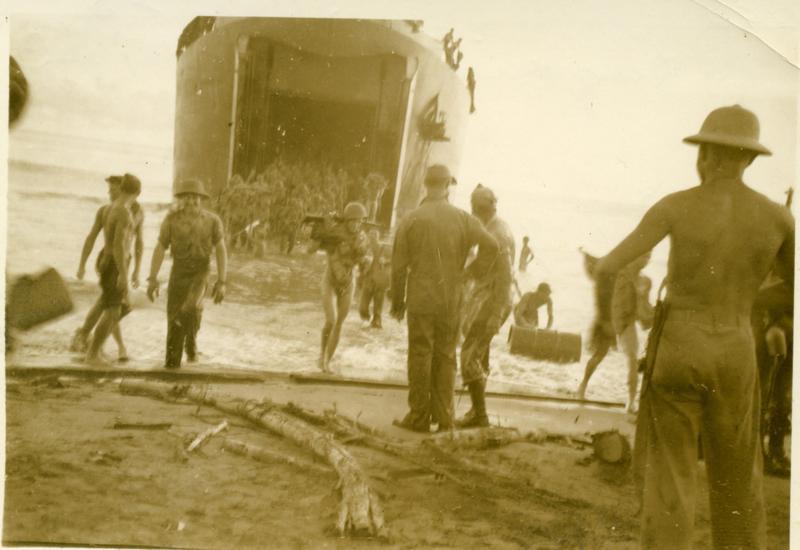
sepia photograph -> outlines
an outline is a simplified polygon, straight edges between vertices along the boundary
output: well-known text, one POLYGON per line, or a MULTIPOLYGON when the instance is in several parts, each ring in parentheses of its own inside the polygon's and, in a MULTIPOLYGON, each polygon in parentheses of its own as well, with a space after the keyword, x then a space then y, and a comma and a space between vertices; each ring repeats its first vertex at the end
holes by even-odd
POLYGON ((800 4, 787 0, 455 1, 117 1, 12 0, 0 25, 9 73, 4 189, 5 343, 2 546, 237 550, 270 548, 643 549, 779 549, 796 547, 791 497, 795 236, 793 195, 800 178, 800 4))

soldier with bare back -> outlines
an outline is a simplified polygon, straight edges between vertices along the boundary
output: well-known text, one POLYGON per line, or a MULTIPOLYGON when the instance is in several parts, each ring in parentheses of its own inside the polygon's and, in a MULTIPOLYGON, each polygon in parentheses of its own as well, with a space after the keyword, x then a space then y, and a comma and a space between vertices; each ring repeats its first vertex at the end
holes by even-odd
POLYGON ((765 548, 765 516, 762 491, 762 459, 759 442, 759 388, 750 315, 757 291, 771 270, 793 285, 794 255, 794 222, 788 210, 745 185, 742 179, 745 170, 759 154, 771 154, 760 142, 757 116, 737 105, 714 110, 706 119, 699 133, 683 140, 699 146, 697 165, 701 185, 666 196, 647 212, 637 228, 597 264, 597 317, 592 334, 596 343, 615 338, 611 318, 611 299, 615 273, 669 236, 671 242, 664 312, 653 329, 636 430, 636 470, 642 491, 642 544, 644 548, 687 548, 691 547, 697 480, 698 434, 701 438, 710 487, 712 535, 714 548, 765 548))
POLYGON ((101 356, 102 347, 113 328, 118 325, 122 312, 122 306, 127 301, 128 283, 128 269, 130 261, 130 250, 135 231, 135 224, 131 206, 141 192, 141 184, 137 177, 126 173, 122 178, 119 194, 107 210, 103 227, 104 247, 97 264, 102 292, 101 298, 103 313, 96 327, 86 358, 87 363, 99 366, 107 366, 107 362, 101 356))

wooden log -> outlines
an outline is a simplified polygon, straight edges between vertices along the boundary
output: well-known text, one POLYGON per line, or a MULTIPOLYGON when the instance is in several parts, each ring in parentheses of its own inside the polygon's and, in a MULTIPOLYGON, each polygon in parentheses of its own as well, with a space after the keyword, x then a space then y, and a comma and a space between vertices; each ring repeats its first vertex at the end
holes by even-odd
POLYGON ((628 462, 631 457, 631 447, 628 439, 616 430, 606 431, 592 434, 592 442, 595 457, 604 462, 611 464, 623 464, 628 462))
POLYGON ((293 457, 270 450, 262 447, 231 439, 226 438, 223 442, 223 448, 228 451, 241 456, 246 456, 262 462, 279 463, 290 465, 306 471, 313 471, 319 474, 328 475, 335 472, 331 469, 312 462, 298 460, 293 457))
POLYGON ((507 445, 516 441, 521 441, 525 439, 516 428, 493 427, 491 427, 445 432, 427 438, 426 441, 436 445, 459 449, 467 448, 478 449, 494 448, 507 445))
POLYGON ((459 486, 469 486, 466 482, 457 478, 445 469, 437 466, 417 453, 412 449, 396 441, 392 441, 376 429, 331 410, 327 410, 321 415, 296 406, 290 403, 284 410, 293 414, 299 414, 313 422, 325 423, 341 437, 343 442, 358 444, 394 456, 426 470, 441 478, 447 479, 459 486))
POLYGON ((257 402, 247 401, 187 385, 172 385, 148 381, 126 380, 120 384, 120 391, 127 394, 147 395, 168 400, 182 397, 194 402, 214 407, 228 414, 241 416, 270 431, 288 439, 324 459, 332 466, 339 476, 340 501, 336 528, 340 535, 375 535, 386 538, 386 531, 382 507, 378 495, 369 487, 368 478, 352 455, 327 432, 318 429, 282 411, 268 401, 257 402))

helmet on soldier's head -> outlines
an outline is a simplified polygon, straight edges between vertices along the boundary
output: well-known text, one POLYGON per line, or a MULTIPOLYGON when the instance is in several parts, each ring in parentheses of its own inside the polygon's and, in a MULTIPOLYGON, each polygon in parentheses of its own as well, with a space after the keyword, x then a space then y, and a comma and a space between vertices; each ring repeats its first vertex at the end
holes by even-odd
POLYGON ((363 205, 358 202, 352 202, 347 204, 343 212, 343 218, 347 220, 362 220, 367 217, 367 212, 363 205))
POLYGON ((771 152, 758 142, 760 129, 758 119, 755 114, 739 105, 717 108, 707 116, 701 128, 700 133, 684 138, 684 142, 694 144, 712 144, 747 150, 758 154, 771 155, 771 152))
POLYGON ((177 197, 187 194, 193 194, 202 196, 208 199, 209 195, 205 190, 203 183, 198 179, 188 179, 182 180, 176 184, 174 194, 177 197))
POLYGON ((497 202, 497 198, 491 189, 479 183, 473 191, 471 195, 471 202, 474 204, 480 204, 495 205, 497 202))

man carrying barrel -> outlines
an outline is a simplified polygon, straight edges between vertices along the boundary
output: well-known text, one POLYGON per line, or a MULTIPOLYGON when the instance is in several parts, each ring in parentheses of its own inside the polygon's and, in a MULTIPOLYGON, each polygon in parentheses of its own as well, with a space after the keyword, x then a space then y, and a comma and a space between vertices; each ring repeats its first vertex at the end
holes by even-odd
POLYGON ((208 197, 201 180, 187 179, 178 183, 175 189, 175 196, 178 201, 177 207, 168 213, 161 226, 157 244, 152 257, 147 293, 150 300, 154 301, 159 292, 160 283, 157 277, 166 252, 170 248, 173 261, 168 285, 167 304, 167 317, 168 323, 165 364, 166 369, 176 369, 180 367, 184 348, 189 362, 196 362, 198 358, 197 338, 202 316, 202 304, 206 290, 210 271, 211 253, 215 253, 217 273, 217 279, 212 292, 214 303, 221 303, 224 297, 227 272, 227 255, 222 221, 217 215, 203 208, 200 201, 208 197))
POLYGON ((517 326, 530 329, 537 329, 539 326, 539 317, 538 312, 539 308, 546 306, 548 320, 545 328, 548 330, 552 327, 554 319, 553 308, 553 303, 551 297, 552 291, 550 285, 545 282, 541 282, 537 287, 536 291, 532 292, 527 292, 521 297, 520 301, 514 309, 514 321, 517 326))
POLYGON ((616 273, 669 236, 671 241, 666 300, 659 308, 651 333, 636 431, 635 471, 642 495, 642 547, 652 549, 679 549, 691 547, 697 482, 698 435, 701 439, 709 481, 712 539, 714 548, 765 549, 765 514, 763 499, 759 419, 759 386, 750 316, 759 289, 771 269, 791 287, 794 275, 794 220, 787 209, 745 185, 742 174, 758 155, 771 154, 759 141, 759 122, 753 113, 737 105, 713 110, 705 120, 699 133, 685 138, 685 142, 699 145, 697 163, 700 185, 668 195, 650 208, 634 231, 597 264, 595 272, 597 311, 592 337, 596 348, 613 340, 612 301, 616 273))
POLYGON ((513 263, 515 256, 514 237, 507 223, 496 215, 497 199, 492 190, 479 184, 471 195, 472 214, 479 219, 485 228, 497 240, 499 252, 488 266, 484 263, 489 258, 483 257, 484 265, 476 260, 468 267, 467 276, 475 280, 465 299, 463 323, 464 340, 461 347, 461 367, 462 381, 469 389, 472 406, 464 418, 456 422, 458 427, 485 427, 489 425, 485 399, 486 381, 490 370, 489 359, 491 341, 511 312, 512 298, 513 263))

